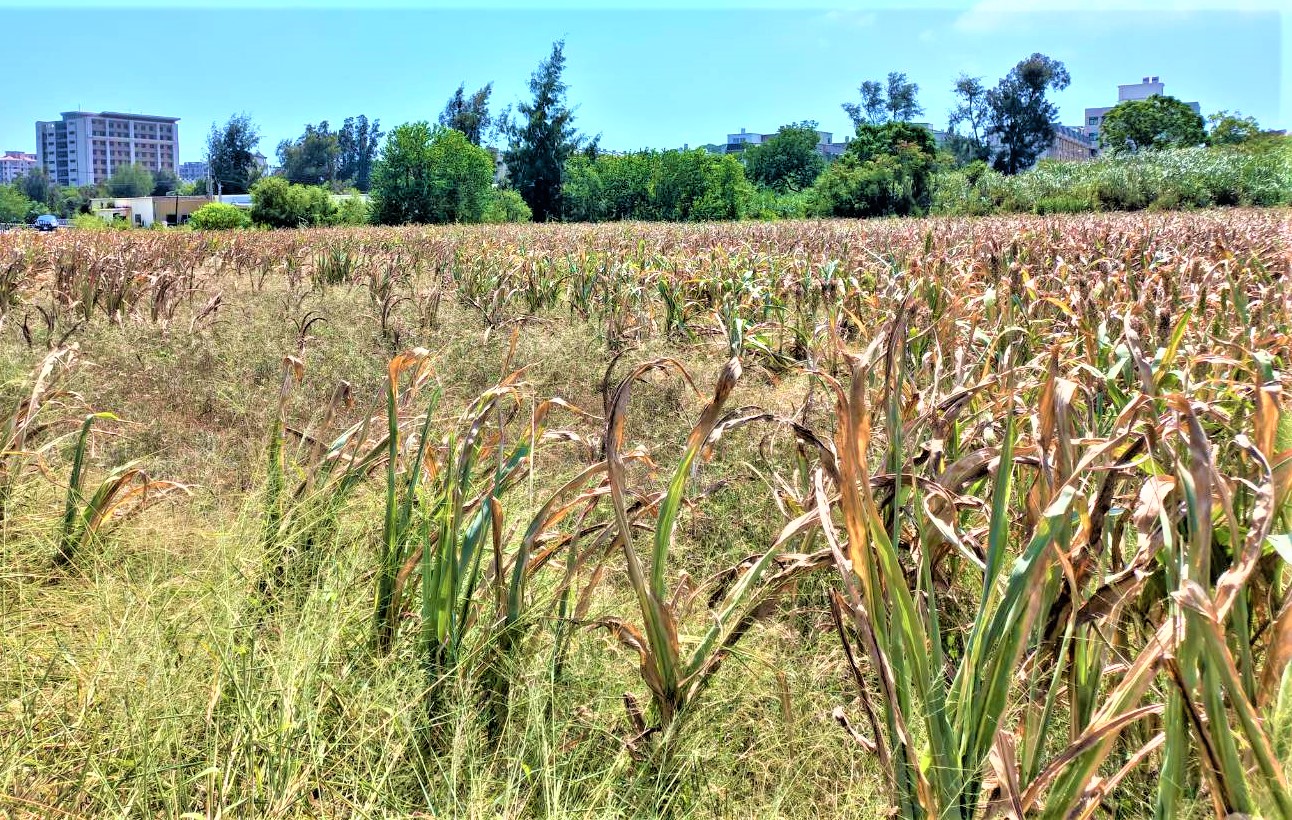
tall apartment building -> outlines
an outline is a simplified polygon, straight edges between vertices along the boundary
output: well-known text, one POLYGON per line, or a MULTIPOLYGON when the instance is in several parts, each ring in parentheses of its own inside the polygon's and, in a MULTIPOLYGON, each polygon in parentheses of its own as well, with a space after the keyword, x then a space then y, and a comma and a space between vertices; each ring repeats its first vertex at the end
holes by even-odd
MULTIPOLYGON (((1140 83, 1122 85, 1118 85, 1118 102, 1145 100, 1152 96, 1164 94, 1164 85, 1158 76, 1143 77, 1140 83)), ((1091 147, 1099 150, 1099 130, 1105 115, 1112 110, 1112 106, 1085 109, 1084 129, 1091 147)), ((1187 106, 1200 116, 1200 103, 1188 101, 1187 106)))
POLYGON ((0 158, 0 184, 8 184, 25 175, 37 166, 37 157, 33 154, 26 153, 21 151, 6 151, 0 158))
POLYGON ((110 112, 63 112, 59 121, 36 122, 38 162, 57 184, 67 186, 93 185, 110 177, 118 166, 138 163, 152 171, 167 170, 174 172, 178 166, 178 118, 110 112))

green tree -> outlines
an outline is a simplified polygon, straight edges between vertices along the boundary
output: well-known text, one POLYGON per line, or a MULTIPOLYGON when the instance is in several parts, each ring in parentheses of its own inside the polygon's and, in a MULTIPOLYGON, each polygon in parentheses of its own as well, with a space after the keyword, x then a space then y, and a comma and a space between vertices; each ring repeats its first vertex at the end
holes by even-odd
POLYGON ((509 146, 504 155, 511 183, 530 207, 535 221, 543 222, 560 217, 563 176, 566 161, 580 148, 584 141, 573 126, 573 112, 565 103, 567 87, 562 78, 565 63, 563 40, 554 43, 549 57, 542 62, 529 80, 533 101, 519 103, 518 108, 522 121, 517 123, 507 122, 504 127, 509 146))
POLYGON ((844 103, 842 107, 857 128, 865 124, 879 125, 889 121, 909 121, 922 114, 924 109, 917 102, 918 84, 908 81, 906 73, 890 71, 885 84, 875 81, 864 81, 859 88, 860 103, 844 103))
POLYGON ((14 186, 29 199, 48 208, 56 207, 58 196, 58 188, 52 181, 43 167, 36 167, 14 181, 14 186))
POLYGON ((293 184, 281 177, 271 176, 256 181, 251 188, 252 207, 250 216, 253 222, 275 228, 293 228, 318 226, 328 224, 335 212, 327 190, 321 186, 293 184))
POLYGON ((889 122, 879 126, 863 124, 842 157, 827 167, 812 191, 813 211, 821 215, 856 217, 921 214, 926 212, 931 202, 936 146, 929 129, 904 122, 889 122))
POLYGON ((176 174, 171 170, 167 168, 162 168, 153 172, 153 185, 152 196, 163 196, 167 194, 181 190, 183 184, 176 174))
POLYGON ((352 188, 348 196, 342 199, 336 204, 328 224, 343 226, 360 226, 370 224, 371 220, 371 210, 370 203, 352 188))
POLYGON ((687 151, 647 151, 617 156, 576 154, 567 161, 563 194, 564 218, 571 221, 595 221, 628 219, 674 221, 723 220, 742 218, 754 193, 742 164, 734 155, 716 155, 701 149, 687 151))
POLYGON ((1203 118, 1174 96, 1153 95, 1145 99, 1120 102, 1104 115, 1099 132, 1100 146, 1114 154, 1200 145, 1206 142, 1203 118))
POLYGON ((492 187, 494 163, 488 151, 472 144, 458 131, 428 124, 424 121, 399 126, 392 131, 374 171, 373 188, 373 212, 375 221, 384 224, 415 224, 481 221, 492 187))
POLYGON ((154 179, 152 173, 144 166, 139 164, 117 165, 110 177, 105 181, 103 187, 106 195, 114 197, 141 197, 151 195, 154 187, 154 179))
POLYGON ((989 112, 987 135, 989 139, 994 137, 998 147, 992 162, 996 169, 1007 174, 1015 174, 1030 167, 1054 140, 1053 124, 1058 116, 1058 108, 1045 97, 1048 89, 1059 91, 1069 86, 1070 76, 1062 63, 1039 53, 1035 53, 1018 63, 996 87, 986 93, 989 112))
POLYGON ((976 161, 985 161, 990 158, 990 149, 986 140, 986 136, 990 113, 987 90, 979 78, 961 74, 952 87, 957 103, 950 113, 948 147, 960 165, 976 161))
POLYGON ((1239 112, 1230 113, 1222 110, 1211 115, 1207 118, 1209 123, 1208 140, 1212 145, 1233 145, 1245 143, 1258 138, 1262 133, 1259 125, 1253 117, 1243 115, 1239 112))
POLYGON ((250 227, 251 221, 244 209, 225 203, 211 202, 194 211, 190 216, 187 224, 191 227, 198 230, 226 230, 250 227))
POLYGON ((17 186, 3 184, 0 188, 0 223, 16 223, 27 222, 33 211, 39 209, 38 205, 22 193, 17 186))
POLYGON ((364 114, 356 117, 347 117, 337 135, 340 152, 338 177, 365 194, 370 190, 372 172, 379 154, 381 137, 384 135, 379 126, 379 120, 375 119, 370 122, 364 114))
POLYGON ((491 188, 482 217, 482 222, 491 223, 520 223, 532 221, 532 213, 524 201, 516 191, 508 189, 491 188))
POLYGON ((259 175, 259 170, 255 157, 255 150, 260 140, 259 132, 246 114, 239 114, 231 117, 223 127, 213 124, 207 140, 207 157, 211 179, 220 186, 220 192, 226 194, 246 193, 259 175))
POLYGON ((340 176, 341 152, 339 135, 330 130, 328 121, 324 120, 317 125, 307 124, 304 133, 294 141, 283 140, 276 149, 281 166, 281 175, 292 183, 308 185, 336 184, 344 179, 340 176))
POLYGON ((782 126, 775 135, 765 142, 746 149, 743 153, 744 164, 749 180, 764 187, 780 192, 805 190, 812 185, 825 167, 825 159, 818 150, 819 137, 815 120, 782 126))
POLYGON ((460 85, 449 100, 439 118, 439 125, 462 132, 472 144, 480 146, 492 122, 488 108, 493 83, 489 83, 468 97, 465 93, 465 85, 460 85))

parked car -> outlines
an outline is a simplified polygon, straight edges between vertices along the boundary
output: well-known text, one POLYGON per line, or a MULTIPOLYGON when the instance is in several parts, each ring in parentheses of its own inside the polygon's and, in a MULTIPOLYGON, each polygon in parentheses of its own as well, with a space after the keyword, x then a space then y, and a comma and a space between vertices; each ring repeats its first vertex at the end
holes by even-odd
POLYGON ((59 226, 59 221, 57 217, 51 214, 45 214, 38 217, 35 221, 34 226, 37 231, 55 231, 59 226))

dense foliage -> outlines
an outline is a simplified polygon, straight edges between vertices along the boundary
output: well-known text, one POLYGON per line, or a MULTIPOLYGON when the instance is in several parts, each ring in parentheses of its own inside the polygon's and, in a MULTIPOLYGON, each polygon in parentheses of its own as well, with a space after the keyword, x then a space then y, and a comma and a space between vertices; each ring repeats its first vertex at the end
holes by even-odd
POLYGON ((1100 145, 1107 151, 1115 154, 1203 145, 1207 140, 1203 119, 1187 105, 1174 97, 1155 94, 1143 100, 1129 100, 1120 102, 1104 115, 1099 132, 1100 145))
POLYGON ((1090 162, 1074 163, 1044 161, 1035 168, 1011 177, 986 168, 980 164, 941 172, 935 177, 933 210, 940 213, 979 214, 1006 212, 1054 213, 1113 210, 1168 209, 1242 205, 1270 206, 1292 204, 1292 142, 1266 150, 1254 151, 1235 148, 1194 148, 1159 151, 1136 155, 1108 156, 1090 162))
POLYGON ((373 196, 373 218, 381 224, 421 224, 482 221, 493 185, 494 161, 488 151, 474 145, 459 131, 419 122, 399 126, 390 133, 374 173, 373 196))
POLYGON ((293 228, 314 227, 330 224, 335 212, 327 189, 321 186, 292 184, 282 177, 273 176, 260 179, 252 186, 251 193, 252 201, 251 218, 255 223, 275 228, 293 228))
POLYGON ((187 222, 188 226, 196 230, 227 230, 250 227, 251 219, 245 210, 236 206, 224 203, 211 202, 194 211, 187 222))
POLYGON ((900 121, 891 121, 879 126, 863 124, 841 158, 832 163, 818 181, 813 191, 814 211, 822 215, 859 217, 921 214, 928 209, 931 199, 931 188, 935 159, 935 143, 927 128, 900 121))
POLYGON ((739 219, 744 215, 751 190, 741 163, 733 155, 716 155, 700 149, 685 151, 642 152, 622 155, 574 156, 566 162, 563 191, 564 217, 571 221, 597 221, 630 219, 669 221, 706 221, 739 219))
POLYGON ((746 148, 742 157, 748 178, 754 183, 781 193, 804 190, 812 186, 825 167, 825 160, 818 148, 819 139, 816 122, 808 121, 780 127, 779 131, 765 142, 746 148))

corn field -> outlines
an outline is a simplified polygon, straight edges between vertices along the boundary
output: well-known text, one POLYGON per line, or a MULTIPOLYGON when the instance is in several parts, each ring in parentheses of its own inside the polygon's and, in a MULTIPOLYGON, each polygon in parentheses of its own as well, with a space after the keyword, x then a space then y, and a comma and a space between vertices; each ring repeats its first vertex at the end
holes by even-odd
POLYGON ((1282 210, 1199 213, 712 225, 515 226, 232 232, 0 234, 0 554, 0 813, 15 817, 765 816, 954 818, 1292 816, 1292 576, 1292 415, 1288 395, 1292 216, 1282 210))

